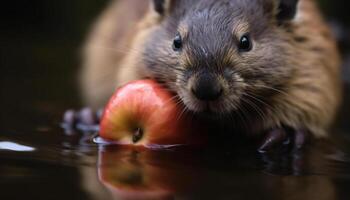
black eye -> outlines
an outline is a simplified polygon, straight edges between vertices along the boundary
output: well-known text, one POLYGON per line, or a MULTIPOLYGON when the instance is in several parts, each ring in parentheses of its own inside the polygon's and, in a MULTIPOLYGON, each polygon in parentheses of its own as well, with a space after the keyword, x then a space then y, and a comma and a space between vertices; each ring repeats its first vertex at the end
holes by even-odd
POLYGON ((182 38, 180 34, 179 33, 177 34, 176 35, 173 42, 173 49, 174 51, 178 51, 181 50, 182 46, 182 38))
POLYGON ((242 51, 246 52, 251 50, 252 48, 252 43, 249 36, 247 35, 243 35, 245 36, 242 36, 239 42, 239 50, 242 51))

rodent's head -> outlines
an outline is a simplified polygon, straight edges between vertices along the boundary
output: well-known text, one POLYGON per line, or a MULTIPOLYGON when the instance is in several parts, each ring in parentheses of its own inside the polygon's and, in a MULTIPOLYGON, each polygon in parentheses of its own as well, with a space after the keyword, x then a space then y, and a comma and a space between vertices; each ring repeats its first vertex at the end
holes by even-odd
POLYGON ((259 99, 259 95, 265 96, 286 85, 293 73, 294 67, 290 61, 289 55, 291 48, 291 37, 286 27, 289 22, 296 14, 297 0, 167 0, 153 0, 155 9, 158 13, 159 24, 152 28, 145 40, 144 58, 146 62, 146 66, 152 77, 164 83, 178 94, 188 109, 195 112, 207 112, 220 114, 229 113, 240 108, 242 104, 248 103, 249 99, 254 100, 259 99))

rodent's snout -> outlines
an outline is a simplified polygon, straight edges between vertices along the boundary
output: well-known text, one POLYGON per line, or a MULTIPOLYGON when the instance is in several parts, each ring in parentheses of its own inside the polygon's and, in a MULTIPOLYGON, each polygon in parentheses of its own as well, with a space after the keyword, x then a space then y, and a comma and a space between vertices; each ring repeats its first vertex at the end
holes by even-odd
POLYGON ((186 78, 186 82, 181 82, 185 79, 178 79, 178 83, 181 87, 177 91, 178 94, 186 107, 190 110, 196 113, 215 114, 222 114, 231 112, 233 110, 237 109, 244 89, 244 81, 239 79, 239 75, 232 75, 232 71, 229 69, 222 71, 220 70, 216 71, 214 70, 200 69, 199 71, 195 72, 192 71, 186 78), (226 71, 229 73, 224 73, 226 71))
POLYGON ((196 98, 202 101, 214 101, 218 99, 222 96, 223 92, 223 87, 216 76, 208 73, 205 73, 198 75, 193 82, 191 86, 191 91, 196 98))

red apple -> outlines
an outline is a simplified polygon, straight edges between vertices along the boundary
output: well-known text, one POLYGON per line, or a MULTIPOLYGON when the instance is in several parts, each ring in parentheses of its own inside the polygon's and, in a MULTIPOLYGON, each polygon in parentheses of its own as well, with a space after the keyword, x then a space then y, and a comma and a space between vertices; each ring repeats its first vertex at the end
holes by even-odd
POLYGON ((117 90, 110 100, 103 114, 100 126, 100 136, 105 139, 114 141, 120 144, 148 147, 166 147, 176 145, 186 145, 201 144, 203 141, 203 137, 192 121, 184 111, 184 108, 176 99, 173 94, 153 80, 138 80, 117 89, 117 90))

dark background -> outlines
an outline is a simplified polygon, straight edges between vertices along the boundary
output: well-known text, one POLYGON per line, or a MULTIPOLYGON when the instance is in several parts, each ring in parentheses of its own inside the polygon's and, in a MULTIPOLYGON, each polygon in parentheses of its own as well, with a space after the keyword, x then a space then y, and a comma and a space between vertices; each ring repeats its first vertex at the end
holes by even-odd
MULTIPOLYGON (((59 112, 70 107, 79 108, 80 104, 77 83, 77 75, 80 65, 80 57, 79 52, 93 21, 107 4, 106 0, 93 1, 79 0, 62 0, 56 1, 36 0, 28 1, 8 1, 2 2, 0 16, 1 23, 0 34, 0 50, 1 82, 0 89, 1 95, 0 104, 2 108, 1 115, 1 123, 6 118, 7 124, 12 117, 15 124, 18 120, 16 114, 18 110, 35 110, 40 109, 44 111, 55 110, 59 112), (33 105, 28 108, 28 103, 33 105)), ((319 1, 328 19, 333 25, 339 38, 339 45, 348 64, 344 68, 344 78, 350 79, 350 57, 348 53, 350 35, 347 29, 350 25, 350 17, 349 12, 350 2, 345 0, 319 1)))

